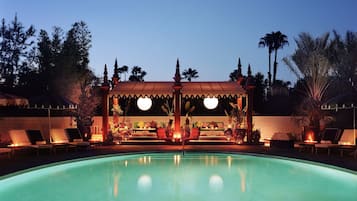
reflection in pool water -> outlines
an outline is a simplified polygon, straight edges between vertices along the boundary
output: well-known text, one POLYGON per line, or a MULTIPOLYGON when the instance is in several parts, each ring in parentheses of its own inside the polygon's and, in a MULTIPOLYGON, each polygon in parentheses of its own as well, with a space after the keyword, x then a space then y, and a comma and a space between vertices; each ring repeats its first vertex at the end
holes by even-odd
POLYGON ((331 168, 293 161, 274 158, 229 154, 223 154, 187 153, 183 155, 175 153, 168 153, 164 154, 157 153, 153 154, 116 156, 74 162, 51 166, 5 178, 0 179, 0 201, 14 200, 19 201, 23 200, 34 201, 48 200, 59 201, 91 200, 95 201, 156 200, 214 201, 221 200, 304 200, 356 200, 357 184, 357 174, 353 172, 346 172, 331 168))

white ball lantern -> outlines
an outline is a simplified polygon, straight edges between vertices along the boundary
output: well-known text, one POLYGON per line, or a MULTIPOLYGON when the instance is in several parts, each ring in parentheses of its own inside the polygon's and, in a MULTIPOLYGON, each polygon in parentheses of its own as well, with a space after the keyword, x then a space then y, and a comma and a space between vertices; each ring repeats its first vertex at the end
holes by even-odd
POLYGON ((152 100, 150 98, 146 97, 142 98, 144 97, 140 97, 139 99, 138 97, 137 104, 138 108, 143 111, 146 111, 150 109, 152 105, 152 100))
POLYGON ((218 99, 215 97, 206 97, 208 98, 204 98, 203 102, 205 107, 206 107, 206 108, 211 110, 216 108, 218 104, 218 99))

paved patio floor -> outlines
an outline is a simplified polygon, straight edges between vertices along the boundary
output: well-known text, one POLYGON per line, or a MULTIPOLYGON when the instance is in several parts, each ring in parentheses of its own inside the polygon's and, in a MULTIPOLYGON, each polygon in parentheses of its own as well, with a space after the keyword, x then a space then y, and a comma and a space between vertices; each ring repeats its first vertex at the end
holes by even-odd
POLYGON ((38 166, 55 162, 81 158, 111 154, 113 154, 147 152, 176 152, 174 151, 182 152, 184 148, 185 153, 190 152, 223 152, 236 153, 269 155, 279 156, 300 159, 323 163, 348 169, 355 171, 357 171, 357 159, 354 159, 351 155, 347 154, 340 156, 341 154, 332 152, 330 156, 322 152, 318 154, 315 154, 308 151, 301 152, 296 149, 267 149, 260 145, 186 145, 183 147, 182 145, 111 145, 109 146, 98 146, 92 147, 86 150, 70 150, 67 152, 64 150, 60 150, 55 154, 50 154, 47 150, 41 150, 38 156, 34 151, 15 152, 17 153, 9 159, 6 154, 0 155, 0 176, 2 176, 19 171, 38 166))

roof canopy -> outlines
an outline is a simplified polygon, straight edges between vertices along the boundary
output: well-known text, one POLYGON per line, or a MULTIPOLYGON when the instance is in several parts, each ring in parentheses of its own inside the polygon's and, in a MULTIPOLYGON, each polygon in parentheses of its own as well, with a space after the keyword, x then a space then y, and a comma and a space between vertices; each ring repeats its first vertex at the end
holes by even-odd
POLYGON ((7 94, 7 93, 0 92, 0 106, 21 106, 28 105, 28 99, 26 99, 26 98, 11 94, 7 94))
MULTIPOLYGON (((219 97, 225 97, 243 95, 247 93, 238 83, 234 82, 182 82, 182 88, 181 92, 183 97, 206 97, 210 96, 219 97)), ((119 96, 120 97, 138 97, 142 96, 155 97, 173 97, 173 82, 120 82, 111 90, 110 94, 119 96)))

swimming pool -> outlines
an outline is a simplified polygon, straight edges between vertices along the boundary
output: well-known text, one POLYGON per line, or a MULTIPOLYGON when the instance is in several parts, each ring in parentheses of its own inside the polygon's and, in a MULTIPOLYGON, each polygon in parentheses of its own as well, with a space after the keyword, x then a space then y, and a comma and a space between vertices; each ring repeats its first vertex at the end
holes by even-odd
POLYGON ((94 158, 61 163, 44 167, 10 176, 2 177, 0 181, 0 201, 39 201, 43 200, 62 201, 124 201, 129 200, 142 201, 155 200, 172 201, 183 200, 187 201, 254 200, 274 201, 281 200, 301 201, 306 200, 322 200, 326 201, 333 200, 355 201, 357 196, 357 173, 352 171, 344 171, 328 166, 322 166, 312 163, 276 158, 247 155, 211 153, 160 153, 149 153, 145 154, 121 155, 94 158))

